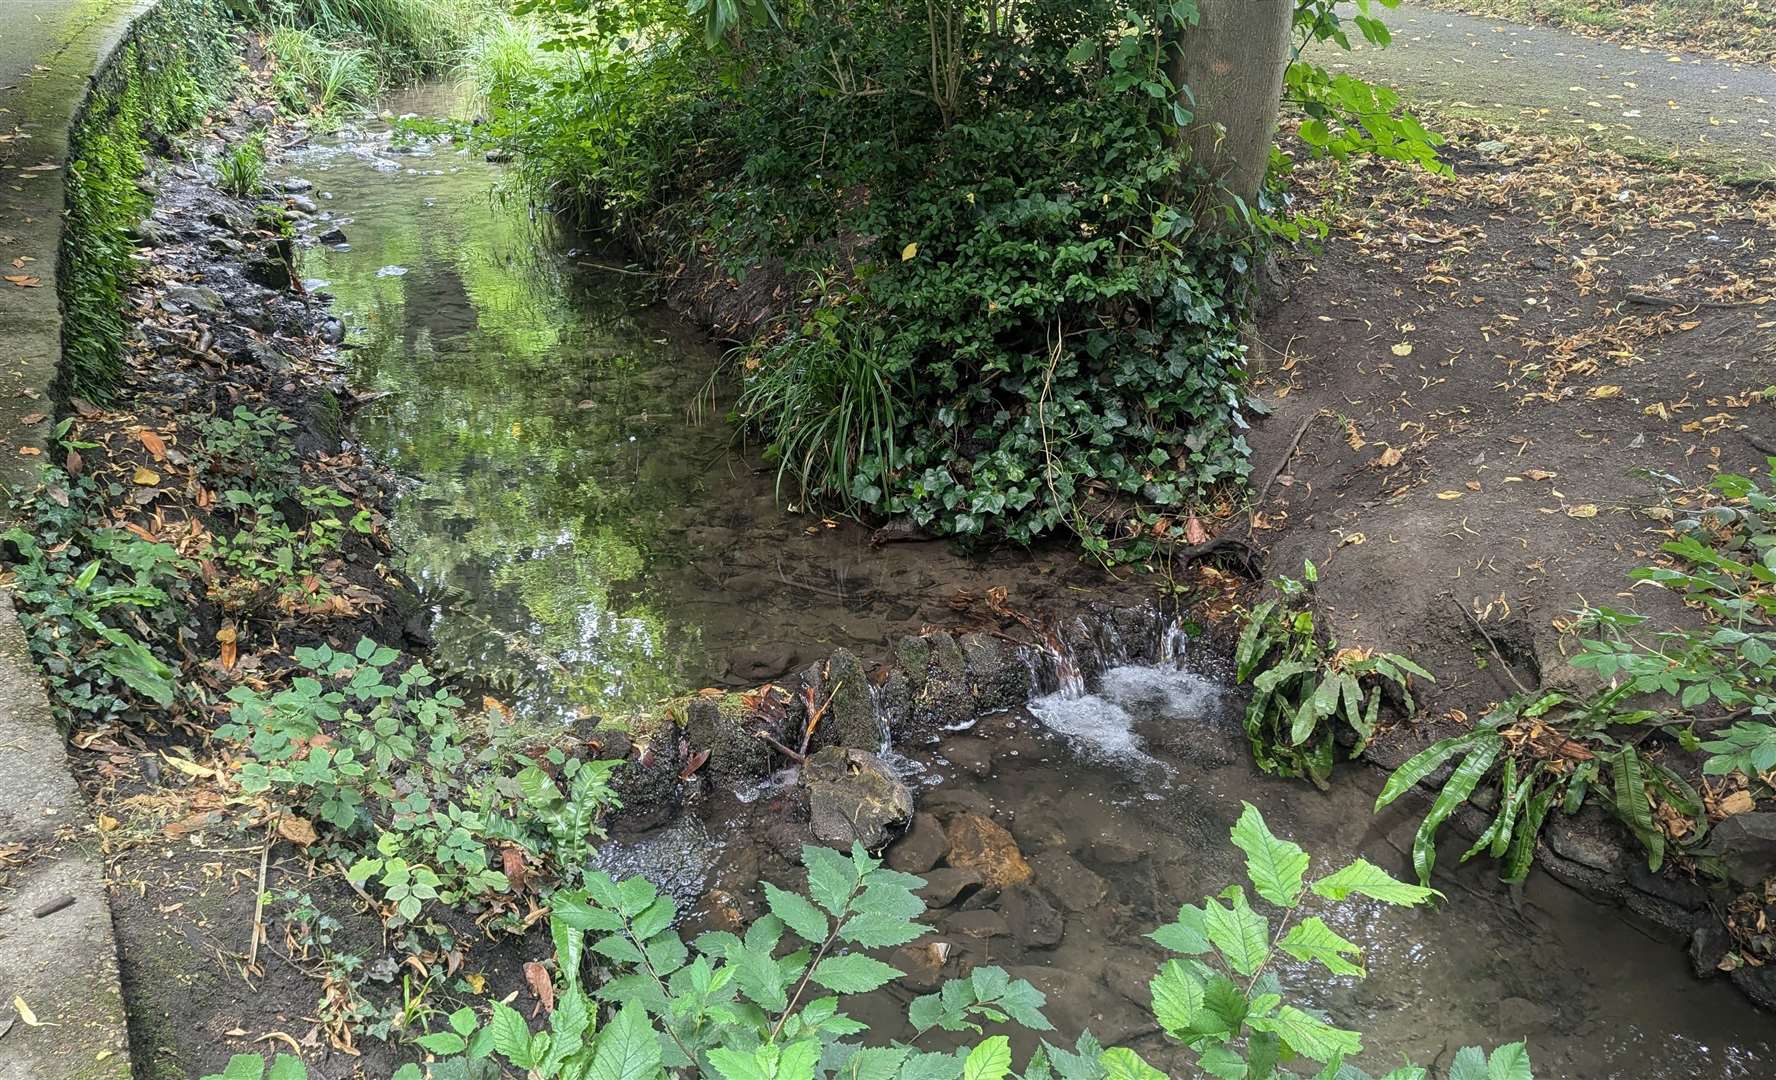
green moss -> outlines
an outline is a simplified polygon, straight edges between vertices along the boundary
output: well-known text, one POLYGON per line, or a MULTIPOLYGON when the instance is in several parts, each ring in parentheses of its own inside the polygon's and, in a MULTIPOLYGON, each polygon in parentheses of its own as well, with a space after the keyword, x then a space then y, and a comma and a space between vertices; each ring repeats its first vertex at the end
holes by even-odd
POLYGON ((64 227, 58 284, 63 310, 63 356, 57 387, 59 397, 74 395, 101 402, 112 397, 121 373, 125 326, 121 297, 133 273, 131 229, 146 215, 152 204, 136 183, 145 171, 149 142, 187 130, 228 90, 235 52, 219 8, 209 0, 167 0, 135 24, 126 43, 100 73, 71 130, 64 227))

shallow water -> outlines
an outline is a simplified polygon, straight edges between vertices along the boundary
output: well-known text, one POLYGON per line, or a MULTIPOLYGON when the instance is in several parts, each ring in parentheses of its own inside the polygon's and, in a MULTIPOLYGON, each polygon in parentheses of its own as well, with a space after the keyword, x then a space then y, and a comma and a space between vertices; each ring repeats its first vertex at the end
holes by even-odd
MULTIPOLYGON (((445 143, 399 150, 373 129, 295 153, 289 171, 314 181, 322 216, 305 229, 301 274, 335 296, 355 350, 359 390, 385 394, 357 415, 352 437, 411 481, 390 523, 406 567, 436 607, 437 656, 461 670, 504 672, 511 703, 538 717, 625 711, 702 683, 747 684, 774 677, 843 645, 877 655, 886 637, 948 620, 956 593, 1001 585, 1035 599, 1067 590, 1054 565, 1014 553, 971 562, 932 544, 869 548, 863 529, 789 514, 776 507, 770 472, 732 446, 726 424, 689 415, 719 358, 678 320, 646 304, 646 279, 584 265, 519 206, 493 198, 498 169, 445 143), (348 236, 343 247, 314 242, 335 224, 348 236)), ((1415 806, 1372 816, 1374 776, 1354 769, 1330 794, 1253 771, 1233 711, 1215 678, 1183 671, 1121 668, 1105 674, 1095 695, 1045 699, 928 747, 899 747, 910 775, 928 790, 976 792, 1033 856, 1056 847, 1106 883, 1104 901, 1070 913, 1056 948, 1020 950, 1005 937, 969 938, 935 917, 938 939, 954 944, 948 974, 971 962, 1003 963, 1052 992, 1051 1016, 1069 1036, 1082 1026, 1142 1046, 1156 1063, 1174 1064, 1148 1024, 1141 990, 1161 957, 1140 936, 1192 901, 1243 877, 1226 835, 1244 799, 1258 804, 1275 830, 1305 844, 1323 873, 1360 854, 1404 876, 1415 806)), ((1405 1057, 1445 1066, 1457 1046, 1528 1038, 1541 1077, 1656 1080, 1776 1077, 1775 1025, 1725 984, 1692 979, 1682 952, 1543 876, 1532 876, 1518 906, 1482 865, 1453 870, 1453 851, 1438 870, 1447 900, 1437 912, 1352 904, 1328 921, 1366 950, 1367 980, 1308 978, 1284 968, 1285 985, 1319 987, 1309 1000, 1369 1035, 1364 1062, 1379 1074, 1405 1057)), ((769 790, 751 804, 711 806, 724 820, 688 818, 603 854, 613 872, 649 872, 681 898, 695 897, 741 847, 727 828, 761 831, 783 809, 769 790)), ((899 986, 860 1005, 880 1036, 894 1032, 909 989, 899 986)), ((394 111, 440 112, 449 99, 423 96, 391 102, 394 111)))
MULTIPOLYGON (((312 181, 320 215, 302 228, 300 272, 312 288, 332 293, 356 356, 359 391, 386 394, 355 416, 353 438, 412 484, 393 511, 392 531, 405 567, 436 610, 437 657, 455 668, 498 678, 509 704, 537 717, 627 712, 700 685, 755 685, 825 656, 839 645, 878 655, 889 637, 953 620, 952 597, 1007 585, 1016 599, 1073 571, 1071 555, 1052 560, 1065 574, 1016 551, 972 562, 936 543, 870 547, 867 529, 780 510, 773 471, 733 444, 727 401, 705 395, 720 354, 680 318, 647 303, 650 278, 615 267, 623 257, 574 253, 572 238, 553 237, 518 200, 495 197, 500 169, 444 140, 391 141, 387 124, 372 124, 287 155, 286 172, 312 181), (336 225, 347 235, 344 245, 317 242, 336 225)), ((454 104, 447 90, 396 97, 389 108, 436 116, 454 104)))
MULTIPOLYGON (((919 781, 983 794, 1037 867, 1036 886, 1047 889, 1039 853, 1062 848, 1109 887, 1103 903, 1067 915, 1063 938, 1056 948, 1019 950, 1008 936, 978 940, 946 931, 947 911, 937 921, 939 939, 954 943, 951 963, 996 962, 1067 998, 1050 1016, 1069 1038, 1081 1025, 1140 1047, 1159 1065, 1172 1053, 1147 1019, 1144 985, 1164 956, 1141 935, 1176 915, 1176 905, 1245 881, 1242 857, 1226 839, 1244 800, 1257 804, 1275 833, 1298 841, 1315 857, 1310 876, 1331 871, 1360 855, 1410 881, 1408 850, 1423 804, 1373 816, 1376 774, 1350 768, 1328 792, 1256 772, 1243 745, 1236 702, 1202 674, 1151 668, 1108 671, 1093 696, 1039 699, 1025 711, 983 721, 957 755, 972 771, 946 763, 954 741, 907 752, 926 766, 919 781), (991 772, 978 777, 982 740, 991 753, 991 772)), ((1448 898, 1435 909, 1402 909, 1365 901, 1319 910, 1334 929, 1363 947, 1366 980, 1311 974, 1291 961, 1279 969, 1285 988, 1366 1035, 1363 1061, 1378 1075, 1406 1058, 1443 1067, 1462 1045, 1528 1040, 1538 1076, 1597 1080, 1776 1077, 1776 1023, 1723 981, 1695 980, 1682 950, 1539 873, 1531 875, 1517 904, 1484 863, 1456 868, 1463 845, 1442 852, 1435 884, 1448 898)), ((902 990, 858 1013, 892 1032, 902 990)))

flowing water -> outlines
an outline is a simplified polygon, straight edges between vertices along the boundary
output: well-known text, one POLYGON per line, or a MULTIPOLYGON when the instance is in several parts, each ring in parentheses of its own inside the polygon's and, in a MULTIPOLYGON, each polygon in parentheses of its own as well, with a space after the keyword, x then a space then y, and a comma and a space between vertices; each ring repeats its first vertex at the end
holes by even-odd
MULTIPOLYGON (((970 561, 931 544, 871 548, 862 529, 779 511, 770 472, 733 447, 717 401, 711 418, 692 415, 718 358, 685 324, 646 303, 646 280, 552 238, 517 203, 496 199, 497 168, 444 142, 399 148, 383 133, 352 133, 293 155, 289 170, 313 181, 322 215, 306 229, 302 275, 335 297, 356 356, 359 392, 380 395, 356 416, 353 439, 410 481, 391 522, 407 568, 436 609, 437 655, 459 670, 503 672, 516 706, 541 717, 625 710, 702 683, 756 684, 845 645, 878 656, 888 636, 946 619, 955 596, 1002 584, 1038 599, 1064 591, 1066 574, 1021 554, 970 561), (313 242, 337 225, 345 243, 313 242)), ((1167 666, 1111 670, 1088 695, 1074 670, 1063 693, 927 746, 898 748, 927 805, 980 807, 1011 828, 1044 889, 1076 898, 1055 945, 1021 947, 1006 933, 1017 913, 933 912, 947 975, 977 961, 1004 964, 1052 993, 1051 1016, 1068 1035, 1084 1026, 1169 1058, 1145 1017, 1142 988, 1160 958, 1140 936, 1191 901, 1241 879, 1226 833, 1245 799, 1330 869, 1359 854, 1400 873, 1414 821, 1408 806, 1375 818, 1371 775, 1354 769, 1328 793, 1254 772, 1222 681, 1167 666)), ((1513 901, 1481 867, 1445 868, 1438 883, 1449 898, 1436 912, 1357 904, 1341 910, 1334 927, 1365 948, 1366 981, 1282 974, 1340 1021, 1370 1033, 1365 1061, 1380 1073, 1404 1056, 1445 1065, 1456 1046, 1528 1038, 1542 1077, 1649 1079, 1776 1077, 1775 1024, 1723 983, 1692 979, 1682 952, 1540 875, 1513 901)), ((764 797, 746 805, 729 800, 607 854, 613 868, 667 875, 676 895, 696 895, 713 880, 755 885, 761 835, 778 805, 764 797)), ((908 987, 897 987, 861 1004, 879 1034, 893 1033, 908 987)), ((421 94, 391 106, 435 113, 449 100, 421 94)), ((1189 651, 1175 632, 1165 651, 1189 651)))

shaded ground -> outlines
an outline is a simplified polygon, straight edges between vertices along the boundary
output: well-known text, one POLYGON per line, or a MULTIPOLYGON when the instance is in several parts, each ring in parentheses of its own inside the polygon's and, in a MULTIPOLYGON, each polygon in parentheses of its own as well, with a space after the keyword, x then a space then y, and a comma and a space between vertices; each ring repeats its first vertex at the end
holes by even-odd
POLYGON ((1730 61, 1754 64, 1776 64, 1776 4, 1768 0, 1420 0, 1424 4, 1470 14, 1544 24, 1633 46, 1676 47, 1730 61))
POLYGON ((1440 114, 1517 121, 1544 131, 1579 133, 1640 156, 1685 155, 1724 175, 1764 179, 1776 178, 1776 69, 1618 45, 1539 26, 1523 26, 1406 3, 1383 16, 1394 37, 1384 50, 1354 40, 1352 53, 1321 45, 1315 57, 1334 72, 1344 71, 1401 89, 1414 108, 1430 107, 1440 114))

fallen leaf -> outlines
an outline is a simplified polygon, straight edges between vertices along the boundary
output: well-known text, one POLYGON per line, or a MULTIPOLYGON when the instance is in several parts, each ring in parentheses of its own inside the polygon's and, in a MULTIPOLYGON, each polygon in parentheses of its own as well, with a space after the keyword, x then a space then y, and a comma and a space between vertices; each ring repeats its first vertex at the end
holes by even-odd
POLYGON ((1436 496, 1439 500, 1450 501, 1459 499, 1463 497, 1463 493, 1458 491, 1450 490, 1446 490, 1437 493, 1436 496))
POLYGON ((1594 399, 1603 399, 1616 397, 1621 395, 1623 388, 1618 385, 1603 385, 1592 388, 1589 395, 1594 399))
POLYGON ((1395 356, 1402 357, 1410 355, 1413 351, 1413 347, 1411 343, 1402 341, 1391 346, 1391 351, 1395 356))
POLYGON ((1532 480, 1542 481, 1554 479, 1558 474, 1550 471, 1539 469, 1530 469, 1524 471, 1524 476, 1532 480))
POLYGON ((40 278, 30 275, 18 274, 16 275, 4 275, 4 279, 17 287, 26 288, 40 287, 41 283, 40 278))
POLYGON ((78 396, 69 396, 68 403, 78 415, 85 418, 91 418, 101 414, 101 410, 89 401, 78 396))
POLYGON ((1688 320, 1679 324, 1679 329, 1683 331, 1689 331, 1698 328, 1701 324, 1699 320, 1688 320))
POLYGON ((555 1005, 555 993, 552 980, 546 968, 540 963, 533 961, 524 964, 523 970, 526 982, 532 992, 540 1002, 544 1011, 553 1013, 555 1005))
POLYGON ((519 847, 508 845, 501 849, 502 870, 514 892, 521 892, 528 878, 528 871, 524 851, 519 847))
POLYGON ((34 1013, 21 996, 15 995, 12 1003, 18 1015, 29 1027, 43 1026, 34 1013))
POLYGON ((33 425, 39 423, 47 419, 46 414, 39 412, 34 412, 18 418, 20 423, 28 425, 33 425))
POLYGON ((137 467, 134 473, 134 483, 143 486, 152 486, 158 484, 162 478, 158 473, 145 467, 137 467))
POLYGON ((1398 449, 1390 446, 1385 449, 1375 458, 1371 460, 1370 465, 1374 467, 1389 468, 1399 465, 1403 458, 1403 453, 1398 449))
POLYGON ((308 820, 299 816, 286 814, 279 819, 277 828, 280 836, 294 844, 305 847, 314 844, 318 838, 315 828, 308 820))
POLYGON ((1752 811, 1755 806, 1755 800, 1747 790, 1737 790, 1719 802, 1719 809, 1723 818, 1752 811))
POLYGON ((40 456, 43 452, 41 448, 30 446, 24 446, 19 448, 18 453, 21 456, 40 456))
POLYGON ((1594 504, 1583 504, 1569 508, 1565 511, 1569 517, 1585 519, 1597 517, 1598 509, 1594 504))
POLYGON ((71 477, 78 477, 83 472, 83 458, 77 450, 69 449, 65 461, 65 469, 71 477))
POLYGON ((916 257, 919 247, 917 242, 907 244, 902 250, 901 255, 901 261, 908 261, 916 257))
POLYGON ((157 461, 165 460, 167 452, 166 444, 160 435, 155 432, 145 429, 138 432, 138 436, 144 447, 157 461))
POLYGON ((212 810, 190 815, 178 821, 167 824, 163 830, 168 836, 179 837, 201 830, 220 818, 220 812, 212 810))
POLYGON ((1187 544, 1198 545, 1205 543, 1209 540, 1209 536, 1196 515, 1192 512, 1187 516, 1184 527, 1184 534, 1187 544))
POLYGON ((116 829, 120 824, 117 818, 104 814, 100 814, 97 819, 97 827, 102 831, 111 831, 116 829))

